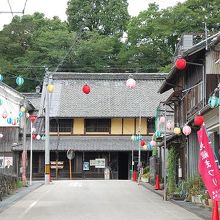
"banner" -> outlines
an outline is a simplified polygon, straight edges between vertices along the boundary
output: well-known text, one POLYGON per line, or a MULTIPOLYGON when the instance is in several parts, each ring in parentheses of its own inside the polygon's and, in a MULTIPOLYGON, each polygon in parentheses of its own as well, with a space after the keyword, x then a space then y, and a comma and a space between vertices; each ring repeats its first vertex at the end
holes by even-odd
POLYGON ((220 175, 217 164, 215 163, 215 159, 213 151, 211 146, 211 142, 209 141, 207 133, 205 128, 203 124, 200 129, 197 133, 198 139, 200 146, 199 156, 198 165, 199 172, 204 184, 208 191, 211 199, 215 200, 216 201, 220 201, 220 175))

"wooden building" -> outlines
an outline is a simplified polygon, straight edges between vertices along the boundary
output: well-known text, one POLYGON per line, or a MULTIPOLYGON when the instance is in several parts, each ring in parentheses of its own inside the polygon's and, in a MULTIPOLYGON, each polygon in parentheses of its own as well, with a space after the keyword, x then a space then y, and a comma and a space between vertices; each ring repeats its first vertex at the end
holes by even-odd
MULTIPOLYGON (((141 126, 140 131, 144 139, 148 142, 150 141, 154 132, 154 115, 156 107, 160 101, 166 99, 167 94, 159 95, 157 92, 162 82, 165 78, 165 74, 147 74, 136 73, 132 75, 136 82, 136 89, 130 89, 126 87, 126 81, 129 77, 129 74, 120 73, 116 74, 106 73, 63 73, 61 72, 52 74, 53 83, 56 88, 50 97, 50 156, 52 177, 56 177, 56 160, 60 163, 57 178, 68 178, 70 170, 67 152, 70 148, 75 154, 71 167, 73 178, 103 178, 106 166, 110 169, 110 177, 114 179, 128 179, 130 176, 132 151, 134 152, 135 168, 137 165, 139 144, 131 141, 131 135, 136 134, 139 130, 139 119, 141 118, 141 126), (82 87, 87 83, 91 88, 91 92, 87 95, 82 92, 82 87)), ((33 178, 40 178, 44 177, 44 153, 45 145, 43 140, 35 140, 33 143, 33 178)), ((148 165, 151 152, 141 150, 141 159, 144 165, 148 165)), ((44 126, 40 125, 43 120, 38 120, 37 125, 37 132, 44 135, 44 126)), ((43 106, 37 106, 41 102, 38 96, 38 101, 32 99, 35 103, 35 108, 40 108, 43 106)), ((14 150, 20 153, 23 146, 17 146, 14 150)), ((27 144, 28 149, 30 149, 30 140, 27 144)))
MULTIPOLYGON (((177 151, 177 156, 176 165, 177 171, 179 166, 182 168, 182 178, 190 177, 198 175, 198 160, 199 146, 197 138, 197 132, 199 128, 194 123, 194 117, 199 114, 203 115, 205 119, 205 123, 215 148, 216 156, 219 151, 219 108, 211 109, 208 105, 208 99, 213 94, 219 83, 220 65, 220 33, 219 33, 206 39, 191 47, 184 50, 183 45, 179 45, 179 54, 176 54, 175 60, 179 55, 186 60, 187 64, 183 70, 179 70, 174 66, 171 70, 159 90, 160 94, 162 94, 167 91, 173 91, 169 98, 163 101, 167 104, 173 103, 174 108, 174 120, 175 126, 183 127, 186 124, 190 125, 192 129, 192 133, 188 136, 183 135, 172 135, 167 141, 167 147, 175 146, 177 151)), ((190 38, 193 39, 193 34, 190 38)), ((215 95, 218 96, 218 91, 215 95)))

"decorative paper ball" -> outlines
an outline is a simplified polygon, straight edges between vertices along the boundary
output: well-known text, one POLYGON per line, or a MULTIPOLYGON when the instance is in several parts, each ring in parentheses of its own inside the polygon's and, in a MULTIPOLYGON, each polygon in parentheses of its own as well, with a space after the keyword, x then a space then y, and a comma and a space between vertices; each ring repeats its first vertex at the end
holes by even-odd
POLYGON ((152 146, 149 142, 147 145, 147 150, 151 151, 152 150, 152 146))
POLYGON ((31 115, 30 114, 29 119, 32 123, 35 123, 37 119, 37 116, 35 115, 31 115))
POLYGON ((142 135, 140 134, 137 135, 137 140, 140 141, 143 139, 142 135))
POLYGON ((0 134, 0 138, 3 138, 3 134, 1 132, 0 134))
POLYGON ((44 134, 41 138, 42 140, 46 140, 46 136, 44 134))
POLYGON ((19 117, 22 117, 24 113, 23 112, 19 112, 19 117))
POLYGON ((7 122, 8 124, 12 124, 13 122, 13 120, 10 116, 8 119, 7 117, 7 122))
POLYGON ((33 127, 32 129, 32 133, 35 133, 36 132, 36 128, 33 127))
POLYGON ((48 92, 51 93, 54 91, 54 85, 52 84, 48 84, 47 89, 48 92))
POLYGON ((4 78, 2 74, 0 74, 0 81, 3 81, 4 78))
POLYGON ((146 144, 144 140, 141 140, 140 143, 141 146, 144 146, 146 144))
POLYGON ((166 127, 168 130, 172 130, 174 127, 173 123, 169 121, 168 120, 166 127))
POLYGON ((178 58, 175 63, 176 68, 180 70, 181 70, 185 69, 186 65, 186 60, 182 58, 178 58))
POLYGON ((185 125, 182 130, 184 135, 188 136, 189 135, 191 134, 191 127, 187 125, 185 125))
POLYGON ((6 119, 8 115, 7 112, 3 112, 2 116, 5 120, 6 119))
POLYGON ((157 149, 158 148, 154 147, 152 149, 152 154, 153 156, 157 156, 157 149))
POLYGON ((36 137, 37 140, 40 140, 41 138, 42 137, 38 134, 36 137))
POLYGON ((19 87, 20 86, 24 84, 24 79, 20 76, 19 75, 16 79, 16 83, 19 87))
POLYGON ((158 129, 155 133, 155 135, 157 138, 161 136, 161 133, 158 129))
POLYGON ((146 143, 143 147, 144 150, 147 150, 147 146, 146 143))
POLYGON ((208 106, 209 104, 210 108, 216 108, 219 104, 219 98, 217 98, 217 97, 213 95, 213 96, 210 97, 208 101, 208 106))
POLYGON ((37 136, 36 134, 32 134, 32 139, 35 140, 37 136))
POLYGON ((26 110, 26 109, 23 105, 20 109, 21 112, 25 112, 26 110))
POLYGON ((131 137, 132 142, 133 141, 135 140, 135 136, 133 134, 131 137))
POLYGON ((130 89, 132 89, 136 87, 136 82, 133 78, 129 78, 126 82, 126 86, 130 89))
POLYGON ((161 116, 159 121, 161 124, 166 122, 164 121, 166 120, 164 116, 161 116))
POLYGON ((89 85, 85 84, 82 88, 83 93, 88 94, 90 93, 90 89, 91 90, 89 85))
POLYGON ((196 115, 198 116, 195 116, 194 120, 194 124, 197 126, 201 126, 204 122, 204 117, 200 115, 196 115))
POLYGON ((156 141, 153 140, 150 142, 151 146, 154 146, 152 147, 156 146, 156 141))
POLYGON ((3 100, 1 98, 0 100, 0 105, 4 104, 3 103, 3 100))
POLYGON ((179 135, 181 133, 181 129, 179 127, 175 127, 174 129, 174 133, 177 135, 179 135))
POLYGON ((16 125, 17 123, 17 121, 15 117, 12 122, 12 125, 16 125))
POLYGON ((30 114, 28 113, 26 113, 26 118, 29 118, 30 116, 30 114))

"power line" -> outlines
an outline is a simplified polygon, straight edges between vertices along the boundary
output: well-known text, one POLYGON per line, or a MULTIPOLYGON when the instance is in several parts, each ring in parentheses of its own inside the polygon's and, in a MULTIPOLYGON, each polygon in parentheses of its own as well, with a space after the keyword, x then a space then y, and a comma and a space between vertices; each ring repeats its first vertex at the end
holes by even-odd
POLYGON ((13 14, 12 8, 10 2, 10 0, 8 0, 8 3, 10 10, 11 13, 13 18, 14 15, 13 14))

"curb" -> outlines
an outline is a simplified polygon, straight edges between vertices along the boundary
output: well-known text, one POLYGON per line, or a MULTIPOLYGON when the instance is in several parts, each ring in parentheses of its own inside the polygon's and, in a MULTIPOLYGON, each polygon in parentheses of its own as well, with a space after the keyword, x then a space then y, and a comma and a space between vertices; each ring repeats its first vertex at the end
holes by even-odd
MULTIPOLYGON (((172 199, 168 200, 168 201, 184 209, 201 218, 205 220, 210 220, 211 218, 211 211, 206 208, 200 207, 193 204, 194 203, 186 202, 182 201, 182 205, 181 202, 178 202, 172 199)), ((143 183, 140 183, 140 185, 152 192, 158 195, 162 198, 163 198, 163 195, 156 190, 155 190, 143 183)))
POLYGON ((39 183, 35 185, 33 185, 23 189, 23 190, 13 193, 15 194, 10 195, 0 202, 0 213, 1 213, 13 205, 18 201, 27 195, 31 192, 32 192, 37 189, 43 185, 43 182, 39 183))

